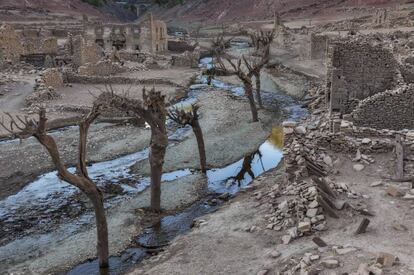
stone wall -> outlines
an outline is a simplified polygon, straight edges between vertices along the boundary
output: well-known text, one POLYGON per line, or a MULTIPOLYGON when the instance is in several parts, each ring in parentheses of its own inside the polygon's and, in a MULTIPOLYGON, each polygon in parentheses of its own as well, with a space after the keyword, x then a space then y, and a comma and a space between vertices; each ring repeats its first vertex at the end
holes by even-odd
POLYGON ((327 54, 329 38, 325 35, 323 35, 311 33, 310 36, 310 51, 309 55, 311 60, 320 59, 325 59, 327 54))
POLYGON ((405 85, 396 89, 377 94, 360 102, 357 108, 352 113, 354 124, 358 126, 367 126, 378 129, 391 129, 395 130, 410 129, 414 129, 414 85, 410 84, 411 85, 405 85))
POLYGON ((24 55, 42 54, 47 55, 56 56, 58 51, 58 45, 57 38, 55 37, 45 37, 47 38, 40 37, 36 37, 34 38, 25 38, 23 39, 24 51, 24 55))
POLYGON ((345 114, 350 114, 359 101, 378 93, 383 92, 393 87, 397 78, 398 72, 398 65, 391 51, 379 45, 372 45, 366 42, 356 41, 337 41, 330 46, 328 50, 328 55, 327 92, 326 99, 331 112, 339 112, 345 114))
POLYGON ((126 71, 126 68, 121 66, 117 63, 113 62, 109 60, 103 60, 96 63, 88 63, 83 66, 79 67, 79 71, 78 69, 80 75, 95 76, 109 76, 115 74, 121 73, 126 71))
POLYGON ((57 69, 47 69, 42 73, 41 78, 42 84, 43 82, 46 87, 52 87, 55 89, 57 89, 63 87, 63 77, 61 72, 57 69))
POLYGON ((36 85, 33 93, 26 97, 25 100, 26 105, 29 106, 36 105, 40 103, 60 98, 60 94, 55 91, 60 88, 64 86, 63 80, 63 76, 61 72, 57 69, 48 69, 43 71, 40 78, 36 79, 36 85))
POLYGON ((21 36, 14 30, 12 26, 5 24, 0 27, 0 42, 1 60, 0 64, 2 63, 4 64, 9 63, 14 64, 20 62, 20 56, 24 53, 24 49, 21 42, 21 36))
POLYGON ((182 54, 172 56, 172 64, 173 66, 184 67, 197 68, 198 66, 199 61, 200 57, 200 53, 199 50, 194 50, 196 51, 190 52, 187 51, 182 54))
POLYGON ((194 51, 195 47, 195 45, 190 45, 187 41, 169 40, 168 43, 168 50, 174 52, 183 53, 186 51, 194 51))
POLYGON ((88 63, 92 63, 94 64, 100 61, 103 56, 102 49, 92 41, 88 41, 85 37, 78 35, 73 37, 69 37, 68 42, 66 46, 69 55, 72 54, 72 63, 76 66, 74 67, 79 67, 84 65, 88 63))

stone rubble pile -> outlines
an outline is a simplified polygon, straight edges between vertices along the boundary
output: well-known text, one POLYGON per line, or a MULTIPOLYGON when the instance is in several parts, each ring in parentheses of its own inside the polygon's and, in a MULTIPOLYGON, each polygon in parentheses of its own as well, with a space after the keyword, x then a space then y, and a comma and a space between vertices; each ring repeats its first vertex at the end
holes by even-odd
MULTIPOLYGON (((396 267, 402 272, 404 271, 409 272, 413 270, 406 266, 402 266, 399 261, 398 257, 389 253, 384 252, 380 252, 376 254, 372 254, 366 255, 356 247, 346 245, 344 246, 332 246, 320 247, 317 249, 308 250, 306 253, 287 258, 283 258, 279 261, 283 266, 280 271, 277 271, 276 274, 281 275, 288 275, 299 274, 303 275, 320 274, 330 274, 334 275, 339 274, 362 275, 381 275, 386 274, 396 267), (351 266, 350 273, 344 273, 342 268, 346 266, 351 266), (356 252, 359 252, 357 263, 353 256, 356 252)), ((277 255, 279 259, 284 254, 274 251, 268 256, 277 255)), ((395 273, 398 274, 412 274, 410 273, 395 273)))
POLYGON ((62 73, 55 69, 47 69, 40 74, 40 78, 35 79, 36 83, 34 90, 32 94, 25 98, 26 105, 29 106, 39 103, 52 100, 57 99, 61 97, 55 90, 64 86, 62 73))
POLYGON ((319 231, 323 231, 327 229, 326 219, 325 214, 337 218, 336 210, 342 210, 345 206, 345 201, 338 198, 340 194, 347 195, 348 198, 358 198, 360 194, 354 193, 345 183, 337 183, 329 179, 327 171, 333 170, 334 162, 322 147, 317 146, 317 141, 312 134, 309 134, 307 128, 294 122, 286 122, 283 124, 285 141, 284 152, 285 173, 287 184, 283 190, 277 185, 269 194, 271 207, 265 217, 268 224, 267 229, 276 231, 287 230, 288 234, 282 237, 282 242, 286 244, 290 243, 293 239, 319 231), (278 199, 278 195, 283 196, 284 200, 278 199))

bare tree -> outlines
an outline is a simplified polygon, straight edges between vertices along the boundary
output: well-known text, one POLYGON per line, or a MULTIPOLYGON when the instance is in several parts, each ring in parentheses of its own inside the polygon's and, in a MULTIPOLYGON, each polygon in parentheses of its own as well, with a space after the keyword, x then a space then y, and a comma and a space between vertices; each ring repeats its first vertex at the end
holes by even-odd
MULTIPOLYGON (((252 114, 252 118, 253 122, 258 122, 258 113, 256 105, 254 98, 253 90, 252 77, 258 74, 259 76, 255 78, 260 80, 260 73, 261 69, 268 63, 269 58, 268 54, 262 56, 261 61, 248 61, 244 55, 238 60, 237 64, 232 61, 230 57, 225 58, 227 62, 231 68, 225 65, 225 64, 218 53, 216 57, 218 63, 218 67, 223 71, 229 74, 237 75, 242 82, 244 86, 245 94, 248 99, 250 107, 252 114)), ((258 102, 259 106, 262 107, 262 102, 260 90, 256 90, 257 94, 258 102)), ((268 52, 268 46, 265 52, 268 52)))
POLYGON ((214 38, 213 39, 211 43, 211 49, 213 53, 224 53, 225 49, 229 48, 231 44, 231 42, 234 38, 235 37, 231 37, 225 40, 224 33, 218 35, 214 38))
POLYGON ((162 172, 166 150, 168 143, 168 139, 166 125, 166 116, 167 114, 165 100, 165 96, 153 88, 148 93, 144 87, 143 92, 143 100, 133 99, 125 96, 115 95, 111 87, 111 91, 104 92, 99 96, 99 101, 104 102, 107 106, 130 112, 139 118, 143 118, 149 125, 151 129, 150 154, 149 159, 151 170, 151 209, 158 212, 161 210, 161 182, 162 172))
POLYGON ((276 35, 276 28, 273 28, 272 31, 265 31, 261 30, 257 32, 251 33, 249 35, 252 42, 252 44, 255 48, 255 49, 257 53, 260 49, 264 49, 265 48, 272 43, 276 35))
POLYGON ((250 36, 252 43, 255 47, 256 52, 255 53, 256 55, 261 56, 262 62, 260 62, 260 66, 254 68, 253 74, 255 78, 256 86, 256 97, 260 108, 263 108, 262 100, 261 95, 261 71, 265 65, 269 62, 270 54, 270 46, 276 36, 276 25, 271 31, 266 32, 262 30, 256 33, 250 34, 250 36))
POLYGON ((3 117, 0 122, 0 126, 12 134, 22 139, 26 139, 33 136, 42 146, 46 148, 57 170, 60 179, 80 189, 91 201, 94 208, 96 218, 97 236, 97 251, 100 267, 105 268, 109 266, 108 258, 109 254, 108 239, 108 230, 107 223, 103 201, 103 196, 102 192, 88 175, 86 159, 87 137, 90 126, 100 114, 102 105, 95 103, 90 113, 83 118, 79 125, 79 130, 80 134, 79 143, 78 159, 75 173, 69 172, 60 156, 57 145, 53 137, 47 133, 47 120, 45 108, 40 108, 38 121, 27 117, 23 118, 19 116, 14 117, 6 113, 10 121, 7 125, 3 117))
POLYGON ((198 115, 199 106, 193 103, 191 111, 187 112, 185 110, 181 110, 176 108, 168 112, 168 116, 174 121, 179 124, 184 126, 186 125, 190 125, 196 137, 200 158, 200 165, 202 173, 206 174, 207 170, 206 166, 206 156, 204 140, 202 130, 199 121, 199 113, 198 115))

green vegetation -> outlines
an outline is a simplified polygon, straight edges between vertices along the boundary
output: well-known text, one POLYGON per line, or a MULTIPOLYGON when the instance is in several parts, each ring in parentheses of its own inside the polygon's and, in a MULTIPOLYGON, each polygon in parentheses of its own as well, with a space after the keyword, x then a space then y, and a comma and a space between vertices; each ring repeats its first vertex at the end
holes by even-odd
POLYGON ((183 0, 155 0, 155 3, 161 6, 166 6, 171 7, 179 4, 183 4, 183 0))
POLYGON ((106 4, 107 0, 82 0, 82 1, 94 6, 99 7, 100 7, 105 4, 106 4))

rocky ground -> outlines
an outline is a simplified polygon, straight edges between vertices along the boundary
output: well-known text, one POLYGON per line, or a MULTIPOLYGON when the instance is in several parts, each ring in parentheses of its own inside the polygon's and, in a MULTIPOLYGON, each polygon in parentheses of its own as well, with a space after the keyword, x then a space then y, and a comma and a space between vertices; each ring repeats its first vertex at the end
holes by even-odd
POLYGON ((414 274, 413 245, 411 228, 414 224, 412 217, 413 207, 412 201, 393 196, 387 191, 392 183, 382 179, 383 173, 392 167, 390 160, 391 155, 380 155, 375 158, 375 164, 360 172, 354 170, 351 155, 331 154, 337 160, 334 167, 337 171, 332 180, 345 184, 364 199, 347 199, 352 204, 363 204, 372 214, 369 218, 371 222, 365 233, 354 235, 365 216, 356 213, 349 207, 339 213, 339 220, 327 216, 327 227, 318 233, 304 235, 300 237, 288 229, 289 241, 286 241, 286 231, 269 225, 269 213, 274 213, 274 208, 288 198, 284 193, 286 189, 283 167, 267 173, 254 181, 251 187, 231 201, 218 212, 201 218, 196 222, 197 226, 191 233, 179 237, 162 253, 145 261, 141 266, 130 274, 171 274, 171 269, 177 274, 300 274, 347 274, 414 274), (324 242, 318 242, 315 237, 321 238, 324 242))

